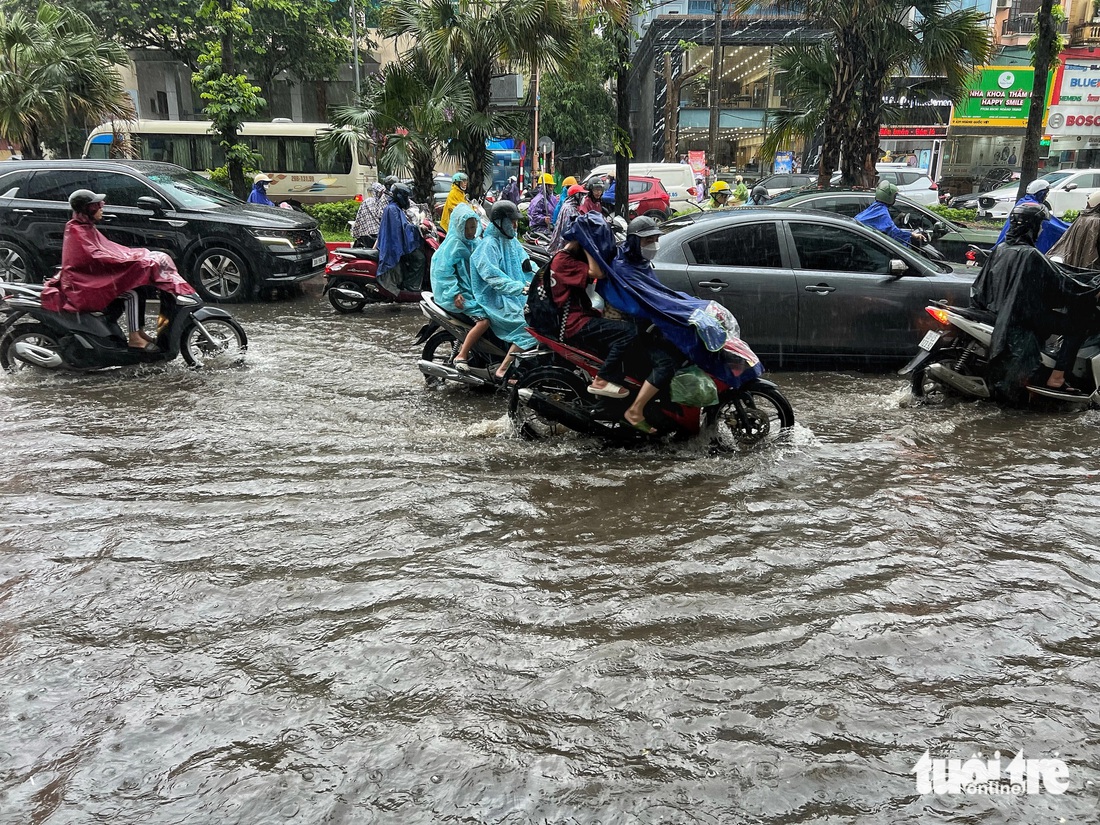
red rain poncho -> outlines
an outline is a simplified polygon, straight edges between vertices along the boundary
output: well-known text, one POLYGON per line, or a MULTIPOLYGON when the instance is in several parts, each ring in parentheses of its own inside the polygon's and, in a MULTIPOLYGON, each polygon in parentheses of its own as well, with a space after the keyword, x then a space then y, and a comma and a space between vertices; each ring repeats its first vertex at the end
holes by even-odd
POLYGON ((190 295, 196 292, 178 273, 169 255, 140 248, 129 248, 108 240, 96 227, 91 219, 83 215, 76 215, 65 226, 60 275, 47 281, 41 300, 43 308, 51 311, 90 312, 102 311, 123 292, 148 285, 175 295, 190 295))

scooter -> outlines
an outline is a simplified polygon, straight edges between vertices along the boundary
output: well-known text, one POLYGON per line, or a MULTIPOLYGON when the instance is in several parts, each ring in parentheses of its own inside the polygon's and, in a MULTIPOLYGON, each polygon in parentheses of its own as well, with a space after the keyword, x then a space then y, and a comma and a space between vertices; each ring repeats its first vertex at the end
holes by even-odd
POLYGON ((240 363, 247 348, 247 337, 242 327, 223 308, 207 306, 196 296, 176 296, 158 292, 160 307, 154 352, 128 346, 127 338, 117 323, 122 308, 114 305, 104 312, 52 312, 41 307, 42 286, 2 283, 0 287, 0 367, 9 372, 17 372, 29 367, 52 370, 90 371, 171 360, 180 355, 192 367, 240 363))
POLYGON ((505 357, 510 345, 497 337, 488 329, 471 350, 466 371, 458 370, 453 363, 463 341, 474 324, 467 317, 452 314, 437 304, 432 293, 425 291, 419 307, 427 322, 418 333, 415 344, 424 345, 418 366, 429 386, 438 387, 448 381, 470 387, 495 388, 503 384, 494 373, 505 357))
MULTIPOLYGON (((602 358, 529 329, 540 344, 539 349, 517 356, 517 378, 509 400, 509 415, 516 433, 527 440, 540 440, 562 435, 567 430, 595 436, 620 444, 635 444, 648 442, 654 437, 628 424, 624 416, 649 369, 647 363, 626 363, 628 375, 623 384, 631 393, 620 400, 588 393, 588 386, 603 363, 602 358)), ((771 441, 794 425, 794 414, 790 404, 773 382, 756 377, 738 386, 728 386, 712 376, 718 392, 718 403, 704 408, 681 405, 673 401, 666 389, 646 406, 646 421, 657 430, 658 437, 669 435, 676 439, 691 438, 707 428, 713 428, 712 444, 722 452, 771 441)))
MULTIPOLYGON (((922 403, 941 404, 951 398, 988 399, 995 395, 989 375, 988 357, 996 314, 986 310, 951 306, 931 305, 925 309, 945 329, 928 331, 918 345, 918 353, 898 374, 910 378, 913 395, 922 403)), ((1073 404, 1087 403, 1095 407, 1100 405, 1100 334, 1089 338, 1079 351, 1067 382, 1084 393, 1078 398, 1036 386, 1028 386, 1029 393, 1073 404)), ((1053 370, 1057 350, 1045 346, 1041 352, 1041 365, 1053 370)))
MULTIPOLYGON (((368 303, 420 303, 421 291, 403 290, 395 294, 381 286, 377 276, 378 250, 352 247, 332 250, 326 268, 326 281, 322 293, 327 296, 331 305, 340 313, 355 313, 363 310, 368 303)), ((445 234, 437 225, 424 219, 421 224, 427 262, 421 290, 431 290, 429 275, 431 257, 441 244, 445 234)))

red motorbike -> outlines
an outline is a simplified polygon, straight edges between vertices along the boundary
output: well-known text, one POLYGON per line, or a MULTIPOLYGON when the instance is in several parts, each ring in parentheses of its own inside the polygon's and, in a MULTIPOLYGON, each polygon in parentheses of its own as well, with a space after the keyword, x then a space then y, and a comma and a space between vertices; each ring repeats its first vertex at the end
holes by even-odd
MULTIPOLYGON (((619 400, 588 393, 588 386, 604 359, 529 329, 542 346, 517 358, 515 370, 517 378, 510 397, 509 416, 518 435, 531 440, 547 439, 570 430, 625 444, 646 441, 653 438, 627 423, 623 416, 648 373, 648 360, 642 352, 626 361, 628 377, 622 383, 631 394, 619 400)), ((734 388, 711 376, 718 391, 718 403, 701 409, 674 402, 666 388, 645 409, 646 420, 661 435, 683 440, 697 435, 707 428, 713 428, 712 444, 722 452, 773 440, 795 424, 792 407, 774 383, 755 377, 734 388)))
MULTIPOLYGON (((380 303, 420 303, 421 291, 401 291, 395 294, 385 289, 378 281, 377 272, 378 250, 351 247, 332 250, 326 268, 326 282, 322 294, 326 295, 334 309, 342 313, 352 313, 362 311, 367 304, 380 303)), ((431 288, 429 275, 431 258, 440 245, 446 233, 434 223, 426 219, 421 224, 427 262, 421 290, 429 292, 431 288)))

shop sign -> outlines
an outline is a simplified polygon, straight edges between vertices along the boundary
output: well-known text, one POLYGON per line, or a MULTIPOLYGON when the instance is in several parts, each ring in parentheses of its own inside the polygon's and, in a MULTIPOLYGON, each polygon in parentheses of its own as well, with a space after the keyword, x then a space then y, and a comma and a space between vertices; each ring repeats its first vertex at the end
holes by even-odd
POLYGON ((1100 135, 1100 106, 1058 105, 1050 108, 1047 119, 1046 132, 1054 136, 1067 135, 1100 135))
POLYGON ((1072 105, 1076 106, 1094 104, 1100 107, 1100 62, 1067 59, 1061 67, 1059 72, 1060 78, 1051 102, 1055 105, 1072 105))
POLYGON ((918 126, 884 126, 880 128, 880 138, 947 138, 948 128, 947 123, 938 125, 918 126))
POLYGON ((1025 127, 1030 108, 1034 69, 1022 66, 985 66, 977 69, 968 80, 964 100, 953 109, 951 126, 984 127, 1025 127))

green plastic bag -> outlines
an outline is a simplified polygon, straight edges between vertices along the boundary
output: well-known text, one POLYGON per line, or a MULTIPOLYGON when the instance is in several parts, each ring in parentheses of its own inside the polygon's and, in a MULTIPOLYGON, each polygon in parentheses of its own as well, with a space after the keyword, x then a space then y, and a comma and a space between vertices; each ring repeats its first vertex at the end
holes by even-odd
POLYGON ((670 387, 670 394, 672 401, 686 406, 701 407, 710 406, 719 403, 717 388, 713 380, 702 370, 696 366, 690 366, 679 371, 674 375, 670 387))

